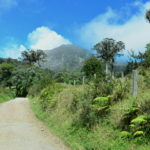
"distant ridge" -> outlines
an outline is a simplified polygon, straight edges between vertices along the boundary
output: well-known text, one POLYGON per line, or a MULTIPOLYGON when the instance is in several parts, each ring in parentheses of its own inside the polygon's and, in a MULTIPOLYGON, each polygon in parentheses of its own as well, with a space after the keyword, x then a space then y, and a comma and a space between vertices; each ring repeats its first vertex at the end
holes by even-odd
POLYGON ((57 71, 56 72, 64 70, 71 71, 76 71, 80 69, 83 64, 84 60, 92 56, 92 54, 86 49, 78 46, 72 45, 62 45, 58 47, 51 50, 47 50, 43 51, 45 52, 47 56, 46 58, 46 62, 42 63, 42 67, 50 69, 53 71, 57 71))

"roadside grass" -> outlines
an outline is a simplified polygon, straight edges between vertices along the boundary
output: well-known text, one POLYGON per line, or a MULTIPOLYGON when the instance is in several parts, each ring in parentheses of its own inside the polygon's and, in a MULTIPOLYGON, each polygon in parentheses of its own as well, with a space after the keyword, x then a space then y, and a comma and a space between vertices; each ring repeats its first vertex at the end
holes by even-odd
POLYGON ((108 116, 104 121, 100 123, 90 130, 87 129, 83 127, 79 127, 78 125, 72 126, 73 118, 77 117, 76 116, 76 113, 72 114, 69 110, 70 105, 73 99, 73 94, 71 93, 84 91, 82 86, 67 86, 59 93, 56 94, 58 95, 53 95, 53 98, 58 102, 56 106, 46 111, 43 111, 40 105, 39 101, 39 97, 34 98, 30 98, 30 102, 32 109, 35 113, 37 117, 45 123, 50 129, 52 131, 58 136, 69 146, 74 150, 148 150, 150 149, 150 145, 143 144, 141 145, 131 140, 125 139, 127 138, 122 138, 120 134, 121 131, 117 128, 117 124, 122 114, 120 107, 123 106, 126 108, 131 106, 131 105, 134 100, 132 102, 132 99, 124 100, 118 103, 114 104, 111 108, 111 112, 108 116))
POLYGON ((2 103, 10 100, 14 98, 15 96, 14 92, 10 89, 8 88, 6 88, 0 87, 0 103, 2 103))
MULTIPOLYGON (((91 99, 90 91, 88 85, 76 85, 76 86, 57 84, 57 86, 46 88, 37 96, 33 98, 29 97, 31 106, 37 117, 43 121, 50 129, 52 131, 58 136, 69 146, 74 150, 150 150, 150 142, 144 137, 134 138, 133 136, 127 137, 122 137, 121 132, 125 130, 119 126, 123 118, 127 111, 132 111, 133 106, 140 109, 140 113, 149 113, 150 107, 150 92, 149 83, 141 74, 139 77, 139 86, 138 93, 137 97, 131 96, 131 85, 132 81, 130 76, 127 81, 130 83, 128 87, 129 89, 126 96, 111 104, 109 109, 109 113, 108 113, 103 120, 99 115, 99 122, 89 129, 78 124, 79 121, 81 121, 80 115, 85 109, 89 104, 89 99, 91 99), (43 106, 46 106, 46 109, 43 109, 43 106), (85 94, 89 91, 88 95, 85 94), (42 98, 40 96, 42 92, 42 98)), ((85 111, 86 113, 81 115, 84 115, 82 119, 85 119, 89 114, 85 111)), ((89 116, 93 119, 93 116, 89 116)), ((127 124, 124 122, 125 125, 129 125, 127 124)), ((115 89, 118 90, 118 88, 115 89)))

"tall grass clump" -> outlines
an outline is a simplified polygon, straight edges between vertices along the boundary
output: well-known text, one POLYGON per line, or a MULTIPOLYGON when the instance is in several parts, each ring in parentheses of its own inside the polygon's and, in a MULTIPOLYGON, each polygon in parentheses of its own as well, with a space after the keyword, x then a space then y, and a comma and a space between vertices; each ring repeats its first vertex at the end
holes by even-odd
POLYGON ((13 99, 15 96, 15 95, 14 91, 8 88, 6 88, 0 87, 0 103, 13 99))

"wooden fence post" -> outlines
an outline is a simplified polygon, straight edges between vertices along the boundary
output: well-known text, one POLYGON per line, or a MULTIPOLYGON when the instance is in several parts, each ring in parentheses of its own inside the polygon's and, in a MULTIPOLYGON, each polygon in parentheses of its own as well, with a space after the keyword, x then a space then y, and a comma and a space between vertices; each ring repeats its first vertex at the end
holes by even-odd
POLYGON ((107 75, 108 73, 108 63, 106 63, 106 68, 105 69, 107 75))
POLYGON ((112 79, 114 79, 115 78, 114 73, 113 71, 112 73, 112 79))
POLYGON ((95 73, 94 76, 95 80, 97 77, 97 75, 95 73))
POLYGON ((137 96, 138 92, 138 74, 137 70, 133 70, 133 77, 132 90, 132 96, 135 96, 133 97, 137 96))
POLYGON ((124 78, 124 72, 121 72, 121 78, 124 78))
POLYGON ((74 87, 76 84, 76 80, 74 80, 74 87))
POLYGON ((85 76, 83 76, 82 83, 84 86, 85 82, 85 76))

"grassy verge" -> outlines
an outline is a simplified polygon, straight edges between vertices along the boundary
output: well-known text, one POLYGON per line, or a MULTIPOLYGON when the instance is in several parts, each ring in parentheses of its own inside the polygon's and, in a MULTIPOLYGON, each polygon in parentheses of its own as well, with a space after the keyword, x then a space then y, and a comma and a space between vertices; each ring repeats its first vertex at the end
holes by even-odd
POLYGON ((47 107, 49 108, 45 111, 41 108, 40 98, 36 97, 37 98, 30 98, 30 102, 33 110, 38 118, 45 122, 50 129, 52 131, 62 139, 63 139, 66 144, 70 146, 73 150, 148 150, 150 149, 150 145, 148 144, 138 144, 134 141, 133 140, 129 140, 120 136, 120 131, 117 127, 116 125, 120 116, 122 112, 120 112, 120 106, 125 106, 129 107, 131 102, 129 98, 129 100, 124 100, 119 103, 114 104, 111 108, 111 113, 105 118, 106 119, 95 126, 95 127, 89 130, 83 127, 81 127, 76 124, 72 126, 74 119, 78 117, 79 112, 73 113, 70 112, 70 103, 71 105, 73 98, 74 100, 73 93, 78 93, 78 94, 84 90, 82 86, 78 86, 74 87, 67 86, 60 92, 53 95, 51 95, 51 100, 57 101, 56 105, 52 107, 47 107))
POLYGON ((2 103, 10 100, 14 98, 15 96, 13 95, 15 95, 13 91, 12 90, 0 87, 0 103, 2 103))
POLYGON ((39 105, 36 103, 37 99, 29 99, 31 100, 32 108, 38 118, 45 122, 50 129, 56 134, 63 139, 66 144, 70 146, 73 150, 110 150, 126 150, 130 143, 123 141, 119 136, 119 131, 115 130, 110 126, 105 124, 101 124, 100 128, 99 126, 95 127, 92 131, 89 131, 84 128, 75 128, 71 127, 71 122, 69 118, 67 120, 61 121, 60 120, 60 119, 62 116, 55 115, 54 113, 52 114, 47 113, 42 111, 39 105), (60 117, 59 118, 59 119, 56 118, 60 117))
POLYGON ((137 97, 131 96, 131 84, 132 82, 131 77, 128 77, 123 80, 116 79, 115 81, 109 82, 105 82, 101 81, 97 83, 93 82, 87 85, 75 85, 77 86, 63 85, 58 83, 49 85, 45 88, 41 90, 37 97, 30 99, 31 105, 33 110, 38 118, 44 121, 50 129, 52 131, 57 135, 63 139, 66 144, 70 146, 74 150, 150 150, 150 138, 149 134, 150 128, 150 87, 146 77, 142 75, 139 75, 139 86, 138 93, 137 97), (113 87, 111 95, 105 94, 113 87), (93 95, 97 94, 97 90, 102 98, 96 95, 96 99, 93 95))

